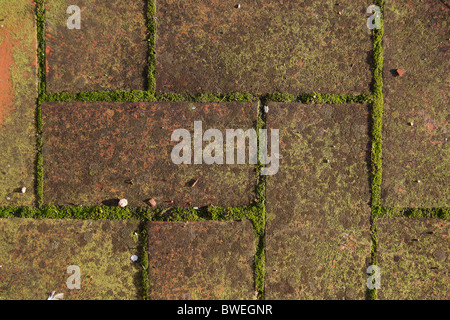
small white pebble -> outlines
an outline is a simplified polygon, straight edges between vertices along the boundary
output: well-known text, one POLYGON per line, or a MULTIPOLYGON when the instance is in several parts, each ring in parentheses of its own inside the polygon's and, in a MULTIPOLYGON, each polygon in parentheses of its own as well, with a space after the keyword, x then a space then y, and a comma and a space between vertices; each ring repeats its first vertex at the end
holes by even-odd
POLYGON ((138 256, 136 255, 132 255, 131 258, 132 261, 135 262, 138 260, 138 256))
POLYGON ((6 197, 6 199, 8 202, 11 198, 10 197, 6 197))
POLYGON ((417 183, 421 183, 422 181, 421 180, 417 180, 417 183))
POLYGON ((264 107, 264 112, 267 113, 269 112, 269 108, 266 104, 264 107))
POLYGON ((22 187, 21 189, 21 193, 26 193, 26 187, 22 187))
POLYGON ((118 206, 122 208, 127 206, 128 204, 128 203, 127 199, 121 199, 118 204, 118 206))
POLYGON ((238 8, 238 9, 242 7, 240 6, 242 5, 238 4, 234 7, 237 8, 238 8))

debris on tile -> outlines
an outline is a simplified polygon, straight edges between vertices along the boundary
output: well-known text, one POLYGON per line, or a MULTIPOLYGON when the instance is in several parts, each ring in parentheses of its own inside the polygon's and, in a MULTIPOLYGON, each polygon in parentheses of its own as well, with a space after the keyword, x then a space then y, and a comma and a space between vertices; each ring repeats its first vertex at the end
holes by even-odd
POLYGON ((64 295, 65 294, 61 293, 55 295, 55 291, 54 290, 51 294, 46 300, 62 300, 64 295))
POLYGON ((135 262, 138 260, 138 256, 136 255, 132 255, 131 258, 132 261, 135 262))
POLYGON ((397 75, 401 77, 402 77, 405 71, 404 69, 396 69, 397 75))
POLYGON ((191 187, 191 188, 195 186, 199 180, 200 179, 196 179, 192 182, 191 187))
POLYGON ((153 206, 151 207, 156 207, 156 203, 155 199, 151 198, 153 199, 148 200, 149 205, 153 206))
POLYGON ((119 200, 118 206, 122 208, 126 207, 128 204, 128 203, 127 199, 123 199, 119 200))
POLYGON ((26 187, 22 187, 21 189, 21 193, 26 193, 26 189, 27 191, 26 187))

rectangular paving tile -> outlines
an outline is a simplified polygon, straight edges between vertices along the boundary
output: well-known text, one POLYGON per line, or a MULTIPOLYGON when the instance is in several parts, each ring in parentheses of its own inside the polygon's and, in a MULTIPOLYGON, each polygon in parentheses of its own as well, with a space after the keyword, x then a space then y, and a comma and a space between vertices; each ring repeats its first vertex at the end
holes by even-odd
POLYGON ((450 226, 449 222, 441 219, 409 218, 391 218, 376 220, 377 236, 377 263, 380 268, 380 288, 377 292, 378 299, 401 300, 434 300, 439 299, 446 300, 450 299, 450 290, 449 261, 450 248, 449 237, 450 226))
POLYGON ((35 116, 37 92, 36 31, 34 1, 28 0, 20 0, 14 1, 0 0, 0 147, 1 151, 0 162, 0 206, 13 206, 32 205, 34 201, 33 191, 34 187, 33 172, 36 153, 36 139, 35 116), (26 193, 20 193, 23 186, 27 189, 26 193))
POLYGON ((63 300, 130 299, 139 299, 141 291, 141 267, 139 257, 135 263, 131 259, 131 255, 139 255, 137 236, 135 234, 139 229, 139 221, 99 221, 77 220, 19 219, 0 219, 0 286, 0 294, 1 300, 45 300, 54 291, 65 294, 63 300), (78 271, 80 281, 78 290, 76 280, 78 271), (74 268, 68 271, 69 266, 78 266, 78 270, 74 268))
POLYGON ((200 300, 223 299, 227 300, 240 299, 255 299, 253 272, 253 262, 255 251, 253 227, 249 221, 231 222, 203 221, 182 223, 176 222, 148 222, 149 256, 150 298, 155 300, 166 299, 200 300))
POLYGON ((267 178, 266 281, 266 299, 366 299, 366 270, 371 251, 370 230, 370 198, 368 165, 369 161, 370 141, 368 128, 369 118, 368 106, 355 104, 326 105, 280 104, 270 102, 267 117, 269 129, 280 129, 280 165, 278 173, 267 178))
POLYGON ((51 93, 116 90, 145 90, 147 83, 148 49, 146 19, 146 0, 131 1, 109 0, 47 0, 46 5, 46 27, 47 91, 51 93), (76 15, 79 11, 80 30, 76 28, 76 15), (68 7, 73 5, 78 6, 78 11, 68 7))
POLYGON ((270 0, 250 0, 238 2, 229 0, 215 0, 207 1, 197 0, 183 1, 161 0, 157 2, 156 73, 156 93, 214 93, 247 92, 262 94, 274 92, 305 93, 315 92, 324 93, 366 93, 370 91, 372 43, 369 30, 366 26, 366 8, 373 2, 364 0, 341 1, 325 0, 316 1, 270 0))
POLYGON ((175 129, 187 129, 191 138, 190 146, 194 144, 194 121, 201 121, 203 132, 208 129, 218 129, 224 136, 223 140, 225 145, 226 129, 238 129, 247 130, 252 128, 256 119, 257 103, 190 103, 186 102, 174 103, 167 102, 137 103, 72 102, 70 103, 45 103, 42 107, 44 126, 43 146, 44 166, 44 202, 48 204, 84 205, 117 204, 119 199, 126 198, 130 206, 147 206, 148 199, 155 199, 157 206, 206 206, 212 204, 220 206, 236 206, 249 204, 254 200, 256 179, 255 167, 246 160, 246 164, 228 164, 224 159, 224 164, 194 164, 194 152, 193 148, 190 156, 191 164, 175 164, 171 158, 172 151, 179 142, 170 140, 175 129))
POLYGON ((410 207, 442 207, 450 205, 450 179, 449 170, 450 165, 449 130, 449 108, 448 71, 450 67, 450 31, 448 27, 450 20, 450 9, 443 1, 395 0, 386 0, 385 4, 384 61, 384 79, 383 160, 382 204, 387 206, 410 207))

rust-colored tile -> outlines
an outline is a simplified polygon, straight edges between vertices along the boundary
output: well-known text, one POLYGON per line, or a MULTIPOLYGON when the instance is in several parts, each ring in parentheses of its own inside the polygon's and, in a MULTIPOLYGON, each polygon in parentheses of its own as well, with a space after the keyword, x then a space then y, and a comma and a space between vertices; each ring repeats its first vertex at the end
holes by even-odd
POLYGON ((450 166, 449 125, 449 95, 450 45, 449 38, 450 8, 442 1, 420 0, 386 0, 385 4, 384 59, 384 73, 383 158, 382 205, 401 207, 446 207, 450 205, 450 179, 449 170, 450 166), (400 77, 397 69, 404 70, 400 77))
POLYGON ((111 0, 47 0, 46 5, 46 15, 47 91, 51 93, 116 90, 146 90, 148 48, 146 22, 146 1, 142 0, 131 1, 111 0), (80 29, 68 29, 67 21, 71 15, 66 12, 70 5, 77 5, 81 11, 81 22, 80 29))
POLYGON ((254 299, 255 297, 252 266, 255 252, 253 227, 249 221, 231 222, 204 221, 183 223, 173 222, 148 222, 150 299, 193 299, 197 300, 224 299, 254 299))
POLYGON ((194 121, 202 121, 203 130, 216 128, 225 136, 225 129, 249 129, 253 127, 257 112, 257 103, 172 103, 168 102, 138 103, 70 102, 72 103, 46 103, 42 105, 44 126, 43 148, 44 164, 44 202, 48 204, 69 205, 84 205, 117 204, 118 199, 126 198, 132 207, 147 206, 146 201, 153 198, 158 206, 204 206, 212 204, 220 206, 237 206, 250 204, 254 199, 256 179, 255 166, 248 164, 174 164, 171 159, 171 152, 178 141, 171 141, 172 131, 183 128, 189 131, 193 140, 194 121))
POLYGON ((7 0, 0 0, 0 147, 1 151, 0 162, 0 206, 18 206, 33 205, 34 201, 33 191, 34 187, 34 163, 36 155, 35 117, 37 90, 36 35, 35 10, 34 1, 28 0, 11 1, 7 0), (19 191, 24 187, 28 189, 24 194, 19 191))
POLYGON ((323 93, 369 93, 372 79, 371 68, 372 45, 371 32, 366 26, 366 8, 373 2, 364 0, 350 0, 337 2, 333 0, 306 1, 290 0, 247 0, 243 1, 225 0, 191 0, 185 1, 161 0, 157 3, 156 72, 156 93, 214 93, 247 92, 258 94, 277 92, 286 92, 295 94, 316 92, 323 93))
POLYGON ((450 300, 449 256, 450 252, 449 234, 450 226, 448 221, 437 219, 413 218, 389 218, 376 220, 377 236, 377 263, 380 269, 380 287, 377 291, 378 299, 399 300, 450 300))
POLYGON ((52 291, 64 294, 64 300, 80 300, 139 299, 141 291, 141 267, 138 261, 134 262, 130 259, 132 255, 139 255, 137 236, 135 232, 139 231, 139 221, 99 221, 79 220, 19 219, 0 219, 0 286, 0 300, 46 300, 52 291), (69 277, 75 274, 67 274, 67 268, 72 265, 80 268, 80 289, 70 289, 67 284, 69 277))
POLYGON ((273 103, 269 105, 268 128, 280 130, 280 167, 278 173, 267 178, 267 186, 266 274, 266 299, 366 299, 366 270, 371 248, 370 233, 370 213, 369 164, 370 138, 368 129, 369 115, 368 106, 353 104, 325 105, 281 104, 273 103))

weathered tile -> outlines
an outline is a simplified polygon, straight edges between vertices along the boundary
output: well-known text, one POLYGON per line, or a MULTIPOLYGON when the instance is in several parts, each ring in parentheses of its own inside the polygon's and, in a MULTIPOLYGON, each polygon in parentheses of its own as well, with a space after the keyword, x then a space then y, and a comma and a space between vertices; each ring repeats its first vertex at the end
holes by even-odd
POLYGON ((370 198, 368 166, 369 162, 370 141, 368 129, 369 111, 367 106, 354 104, 327 105, 277 104, 273 103, 269 105, 268 128, 280 130, 280 167, 278 173, 267 178, 266 280, 266 298, 271 299, 364 299, 366 295, 366 270, 371 248, 370 233, 370 198))
POLYGON ((35 117, 37 91, 36 32, 34 2, 30 0, 22 0, 14 1, 0 0, 0 147, 1 151, 0 162, 0 206, 13 206, 32 205, 34 201, 33 190, 34 185, 33 176, 36 140, 35 117), (20 191, 23 186, 29 190, 23 195, 20 191))
POLYGON ((172 149, 180 142, 171 140, 172 131, 183 128, 190 132, 193 145, 194 121, 202 121, 203 130, 216 128, 225 136, 225 129, 249 129, 253 127, 257 112, 257 103, 171 103, 167 102, 143 103, 109 103, 97 102, 89 103, 74 102, 70 103, 47 103, 43 105, 44 133, 44 203, 51 204, 99 205, 103 203, 116 205, 119 198, 127 198, 130 206, 147 206, 145 201, 154 198, 158 206, 204 206, 212 204, 222 206, 232 206, 247 205, 253 201, 256 181, 255 165, 247 164, 199 164, 174 164, 171 159, 172 149))
POLYGON ((412 218, 391 218, 376 220, 377 236, 377 263, 380 268, 380 288, 377 292, 378 299, 403 300, 412 300, 437 299, 448 300, 450 296, 449 255, 449 238, 450 225, 448 221, 438 219, 412 218))
POLYGON ((252 263, 255 251, 253 230, 250 221, 232 222, 203 221, 182 223, 174 222, 148 222, 150 295, 150 299, 255 299, 252 263))
MULTIPOLYGON (((138 221, 101 221, 20 219, 0 219, 0 293, 1 300, 22 300, 26 299, 41 300, 47 299, 51 292, 64 293, 64 300, 99 299, 139 299, 141 290, 141 267, 139 261, 133 262, 130 256, 139 254, 137 237, 134 233, 139 230, 138 221), (70 265, 78 266, 80 270, 80 289, 69 289, 67 283, 70 276, 75 274, 68 274, 67 270, 70 265)), ((71 278, 69 282, 74 283, 71 278)))
POLYGON ((448 27, 450 20, 450 9, 443 2, 426 0, 422 1, 416 0, 386 0, 385 4, 384 61, 384 77, 383 160, 382 204, 387 206, 410 207, 442 207, 450 205, 449 145, 448 138, 449 105, 448 74, 450 67, 450 31, 448 27), (404 70, 403 76, 399 76, 397 69, 404 70))
POLYGON ((248 0, 239 2, 241 7, 236 7, 238 2, 229 0, 196 0, 184 1, 162 0, 157 2, 156 75, 156 93, 214 93, 247 92, 262 94, 270 92, 309 93, 314 91, 321 93, 366 93, 370 91, 372 46, 369 30, 366 26, 366 8, 373 2, 364 0, 336 1, 329 0, 309 1, 248 0))
POLYGON ((114 90, 144 90, 146 86, 148 59, 147 31, 145 14, 146 8, 146 1, 142 0, 132 1, 110 0, 79 0, 75 2, 71 0, 47 0, 46 5, 46 25, 47 91, 51 93, 114 90), (74 12, 67 14, 68 8, 71 4, 80 7, 80 29, 69 29, 67 22, 74 12))

